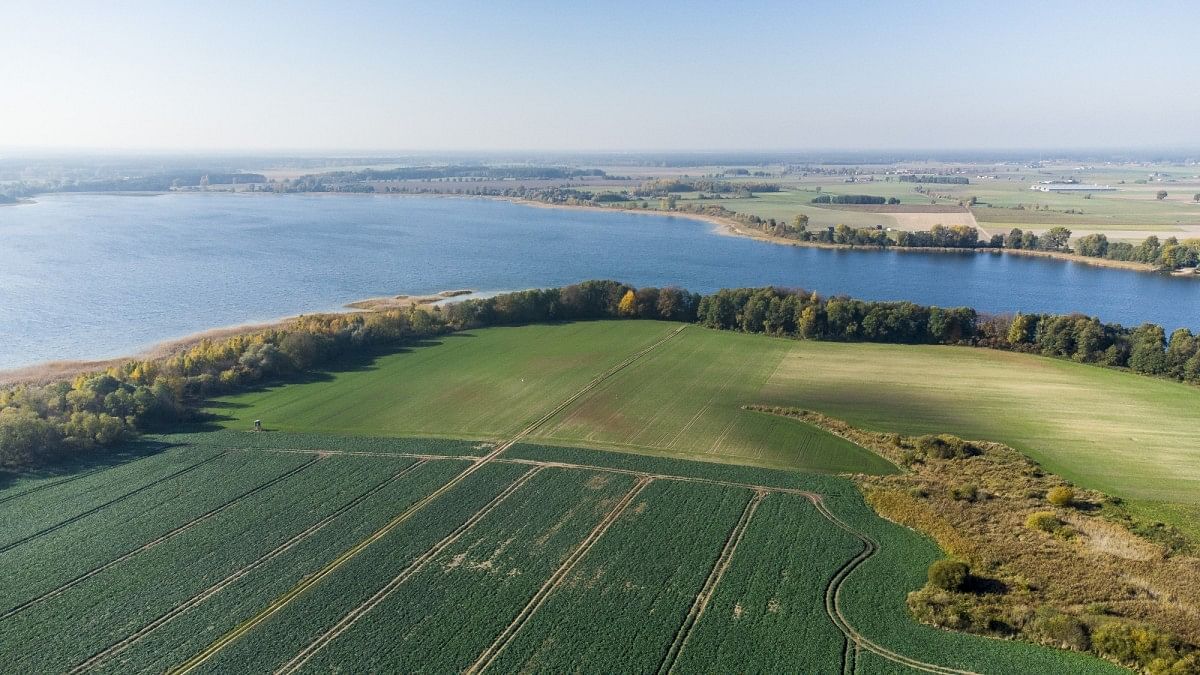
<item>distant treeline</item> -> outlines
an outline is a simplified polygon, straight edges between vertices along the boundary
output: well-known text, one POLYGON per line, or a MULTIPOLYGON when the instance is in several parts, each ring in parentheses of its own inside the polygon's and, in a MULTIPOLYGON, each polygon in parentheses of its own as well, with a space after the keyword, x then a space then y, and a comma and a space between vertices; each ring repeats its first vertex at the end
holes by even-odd
POLYGON ((283 380, 351 356, 392 349, 411 341, 471 328, 558 321, 616 318, 696 322, 712 328, 817 340, 966 345, 1041 354, 1200 384, 1200 340, 1187 329, 1176 330, 1168 340, 1162 327, 1150 323, 1131 329, 1080 315, 982 316, 972 309, 927 307, 908 302, 872 302, 772 287, 724 290, 704 297, 678 288, 636 288, 614 281, 589 281, 567 287, 516 292, 447 305, 351 314, 312 315, 297 318, 273 328, 220 339, 204 340, 164 358, 131 361, 97 372, 43 385, 19 385, 0 389, 0 468, 28 467, 92 453, 145 430, 198 418, 206 398, 270 380, 283 380))
POLYGON ((889 199, 881 196, 865 195, 838 195, 823 194, 812 198, 811 203, 816 204, 863 204, 868 205, 899 204, 900 200, 894 197, 889 199))
POLYGON ((546 166, 497 166, 460 165, 450 166, 403 167, 392 169, 369 169, 352 172, 332 172, 322 175, 341 180, 360 180, 375 181, 398 180, 430 180, 452 178, 479 178, 495 180, 510 179, 566 179, 576 177, 605 177, 605 172, 600 169, 574 169, 546 166))
POLYGON ((659 196, 674 192, 684 193, 693 192, 703 192, 719 194, 753 193, 760 192, 780 192, 780 184, 764 182, 734 182, 706 179, 683 180, 679 179, 659 179, 643 183, 637 192, 638 196, 659 196))
POLYGON ((124 178, 82 181, 61 185, 49 191, 70 192, 141 191, 164 191, 180 187, 196 187, 206 183, 212 185, 237 183, 241 184, 264 183, 268 181, 262 174, 218 172, 202 170, 184 170, 144 176, 124 178))
POLYGON ((1181 242, 1176 237, 1170 237, 1164 241, 1153 235, 1149 236, 1136 246, 1127 242, 1109 242, 1105 234, 1092 234, 1079 238, 1075 243, 1075 250, 1077 254, 1089 257, 1103 258, 1111 260, 1128 261, 1150 264, 1165 269, 1176 269, 1188 267, 1196 267, 1200 262, 1200 239, 1188 239, 1181 242))
POLYGON ((897 177, 900 182, 928 183, 937 184, 970 184, 969 178, 962 176, 929 175, 909 174, 903 174, 897 177))

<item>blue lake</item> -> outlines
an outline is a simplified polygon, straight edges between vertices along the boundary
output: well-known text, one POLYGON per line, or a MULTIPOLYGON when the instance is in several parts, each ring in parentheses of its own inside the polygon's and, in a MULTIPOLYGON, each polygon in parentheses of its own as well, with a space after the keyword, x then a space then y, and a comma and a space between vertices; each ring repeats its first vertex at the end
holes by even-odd
POLYGON ((29 205, 0 207, 0 370, 50 360, 103 358, 132 353, 155 343, 213 327, 273 319, 299 313, 340 309, 347 302, 372 296, 427 293, 456 288, 495 291, 560 285, 592 278, 613 278, 637 285, 676 285, 702 292, 737 286, 783 285, 870 299, 906 300, 944 306, 969 305, 985 311, 1081 312, 1129 325, 1149 320, 1166 326, 1200 328, 1200 281, 1019 256, 810 249, 776 245, 715 233, 711 225, 689 219, 624 213, 539 208, 489 200, 357 195, 267 195, 210 193, 145 196, 99 195, 48 195, 29 205))

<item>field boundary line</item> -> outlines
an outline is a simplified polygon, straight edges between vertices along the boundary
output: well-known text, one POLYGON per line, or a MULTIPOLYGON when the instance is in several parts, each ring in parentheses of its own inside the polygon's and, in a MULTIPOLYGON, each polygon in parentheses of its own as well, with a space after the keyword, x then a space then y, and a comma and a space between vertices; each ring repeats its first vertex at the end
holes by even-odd
POLYGON ((0 504, 6 503, 46 489, 54 488, 67 483, 94 475, 101 472, 135 463, 153 456, 165 449, 172 446, 160 443, 151 450, 132 458, 128 461, 115 463, 79 472, 73 475, 61 477, 57 480, 47 479, 46 483, 40 484, 17 493, 0 497, 0 504))
POLYGON ((597 542, 625 512, 629 506, 654 479, 650 477, 641 477, 627 493, 595 527, 548 578, 526 605, 496 639, 477 659, 473 664, 464 671, 466 675, 473 675, 487 669, 516 636, 519 631, 562 583, 575 566, 594 546, 597 542))
POLYGON ((100 566, 86 572, 41 595, 26 601, 0 614, 0 621, 5 620, 35 605, 58 596, 75 586, 90 578, 131 559, 139 554, 152 549, 189 530, 235 506, 242 501, 279 483, 299 473, 312 466, 322 458, 314 456, 312 459, 246 491, 198 516, 100 566))
POLYGON ((230 451, 248 453, 261 452, 283 454, 315 454, 335 456, 351 456, 372 457, 431 460, 458 460, 477 461, 482 456, 478 455, 446 455, 411 453, 397 453, 366 451, 356 451, 289 448, 230 448, 230 451))
POLYGON ((918 660, 893 651, 870 640, 856 630, 841 611, 840 599, 843 583, 855 569, 873 555, 880 547, 874 539, 855 529, 830 511, 821 496, 816 496, 812 501, 817 510, 833 524, 861 541, 864 545, 861 551, 840 567, 826 587, 825 598, 826 614, 854 645, 856 649, 864 649, 890 661, 921 671, 943 675, 977 675, 971 671, 962 670, 918 660))
POLYGON ((23 538, 0 547, 0 554, 5 553, 23 544, 51 533, 118 503, 192 471, 203 465, 221 458, 229 454, 228 451, 223 451, 149 483, 99 505, 23 538))
POLYGON ((292 549, 325 527, 334 520, 362 503, 389 485, 401 479, 425 465, 425 461, 417 461, 346 503, 319 521, 293 536, 262 556, 232 573, 220 581, 168 611, 137 631, 72 668, 71 673, 79 673, 91 670, 132 646, 154 631, 206 601, 263 565, 292 549))
POLYGON ((397 589, 415 575, 425 568, 427 564, 456 542, 475 525, 490 514, 510 496, 524 486, 545 467, 533 467, 461 524, 456 529, 414 560, 402 571, 363 603, 349 612, 332 627, 304 648, 290 661, 275 671, 276 675, 293 673, 303 667, 313 656, 355 624, 360 619, 389 597, 397 589))
POLYGON ((234 642, 272 616, 296 598, 331 574, 368 547, 408 520, 424 507, 455 487, 472 474, 476 472, 508 446, 499 446, 496 450, 479 459, 447 482, 410 506, 376 531, 345 551, 318 571, 298 583, 291 589, 271 602, 258 613, 212 643, 200 652, 167 672, 181 675, 190 672, 227 646, 234 642))
POLYGON ((16 493, 0 497, 0 504, 32 494, 67 483, 93 475, 102 471, 120 466, 118 463, 111 466, 99 467, 81 472, 71 476, 61 477, 57 480, 48 479, 46 483, 34 486, 16 493))
POLYGON ((735 526, 730 532, 723 548, 704 584, 695 599, 684 622, 680 627, 672 644, 656 672, 662 674, 673 672, 677 661, 703 615, 709 603, 730 565, 736 549, 740 544, 757 509, 768 493, 761 490, 755 490, 754 495, 748 502, 735 526))
POLYGON ((168 671, 173 675, 182 675, 190 672, 227 646, 258 626, 296 598, 320 582, 372 544, 385 536, 426 506, 456 486, 523 438, 607 379, 686 329, 687 324, 683 324, 648 346, 632 354, 594 378, 573 394, 505 442, 497 445, 492 451, 475 459, 473 463, 440 487, 411 506, 377 531, 344 552, 320 570, 300 582, 290 590, 274 600, 255 615, 216 640, 200 652, 168 671))

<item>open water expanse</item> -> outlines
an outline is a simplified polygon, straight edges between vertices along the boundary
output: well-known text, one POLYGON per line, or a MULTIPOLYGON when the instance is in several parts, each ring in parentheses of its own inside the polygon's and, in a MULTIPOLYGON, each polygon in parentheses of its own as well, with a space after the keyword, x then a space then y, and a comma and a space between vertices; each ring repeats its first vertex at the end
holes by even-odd
POLYGON ((944 306, 968 305, 984 311, 1080 312, 1129 325, 1150 321, 1168 327, 1200 328, 1200 281, 1019 256, 817 249, 783 246, 715 233, 712 225, 690 219, 625 213, 539 208, 492 200, 360 195, 199 193, 155 195, 46 195, 33 204, 0 207, 0 370, 60 359, 95 359, 130 354, 161 341, 215 327, 267 320, 300 313, 340 309, 347 302, 373 296, 428 293, 459 288, 496 291, 560 285, 595 278, 611 278, 637 285, 677 285, 704 293, 724 287, 779 285, 880 300, 905 300, 944 306))

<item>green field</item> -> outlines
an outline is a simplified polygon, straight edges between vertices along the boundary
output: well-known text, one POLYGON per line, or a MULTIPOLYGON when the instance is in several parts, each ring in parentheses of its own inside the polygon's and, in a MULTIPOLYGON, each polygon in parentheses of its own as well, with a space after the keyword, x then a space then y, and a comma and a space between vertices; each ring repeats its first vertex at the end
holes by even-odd
MULTIPOLYGON (((1044 463, 1049 469, 1081 484, 1145 502, 1200 504, 1200 448, 1192 441, 1200 422, 1200 388, 1043 357, 972 348, 808 342, 713 331, 693 326, 583 396, 537 431, 537 437, 562 445, 581 445, 773 467, 831 471, 887 471, 880 459, 805 425, 740 410, 742 404, 757 403, 810 408, 872 430, 906 433, 951 433, 970 438, 1008 443, 1044 463)), ((502 405, 516 420, 532 420, 548 410, 552 397, 530 393, 513 396, 512 383, 524 379, 542 393, 566 360, 574 383, 583 383, 672 327, 656 322, 597 322, 565 325, 485 329, 432 346, 378 359, 366 370, 335 374, 330 382, 290 386, 228 398, 219 412, 233 416, 222 424, 246 430, 254 418, 286 431, 347 431, 375 435, 414 433, 495 440, 522 426, 485 409, 446 410, 450 394, 471 382, 478 388, 468 399, 479 405, 502 405), (566 343, 588 351, 591 364, 544 356, 566 343), (329 408, 343 411, 344 421, 329 418, 329 408), (488 359, 493 347, 505 357, 488 359)))
MULTIPOLYGON (((517 432, 609 367, 680 326, 661 322, 588 322, 575 324, 480 330, 445 338, 442 344, 379 358, 368 368, 333 374, 331 381, 290 385, 220 400, 218 409, 228 428, 247 429, 258 418, 270 429, 380 435, 424 435, 497 441, 517 432)), ((690 328, 642 360, 616 374, 538 431, 540 436, 569 444, 608 447, 729 462, 824 471, 889 472, 894 467, 870 452, 803 423, 741 410, 737 406, 752 403, 792 343, 731 334, 714 341, 707 331, 690 328)))
MULTIPOLYGON (((1140 167, 1095 167, 1080 171, 1071 166, 1051 167, 1040 170, 975 166, 971 174, 986 174, 990 177, 969 176, 970 184, 927 184, 928 193, 918 193, 916 183, 900 182, 883 172, 897 167, 878 167, 876 172, 865 171, 857 177, 864 182, 845 183, 842 176, 819 175, 737 179, 731 182, 768 180, 780 184, 780 192, 756 194, 753 198, 733 198, 712 202, 738 212, 789 221, 801 212, 809 216, 810 227, 825 227, 843 224, 853 227, 885 226, 911 230, 913 225, 952 224, 959 221, 932 214, 924 219, 899 219, 887 213, 870 213, 813 205, 810 200, 818 194, 858 194, 897 198, 905 205, 953 205, 975 196, 980 204, 971 210, 979 226, 990 233, 1005 232, 1014 227, 1040 232, 1060 224, 1079 234, 1105 232, 1115 239, 1139 240, 1149 234, 1184 238, 1200 236, 1200 204, 1192 199, 1200 190, 1200 179, 1193 178, 1196 167, 1174 166, 1140 167), (1040 180, 1060 179, 1066 176, 1082 182, 1109 185, 1118 189, 1113 192, 1096 192, 1086 199, 1083 194, 1047 193, 1028 189, 1040 180), (1141 182, 1152 170, 1170 173, 1170 180, 1141 182), (1159 189, 1169 193, 1164 200, 1155 199, 1159 189)), ((933 167, 913 173, 936 173, 939 169, 959 167, 933 167)), ((695 199, 695 193, 681 193, 681 200, 695 199)))
POLYGON ((450 672, 765 671, 887 673, 935 666, 975 672, 1113 672, 1114 666, 1079 654, 933 629, 912 621, 904 600, 942 553, 930 540, 876 516, 844 472, 887 473, 897 469, 865 449, 806 424, 742 409, 752 403, 799 406, 824 412, 865 428, 906 433, 942 432, 1008 442, 1076 481, 1134 498, 1142 512, 1167 520, 1192 517, 1197 506, 1197 452, 1187 441, 1200 416, 1200 392, 1184 385, 1040 357, 966 348, 804 342, 647 321, 607 321, 478 330, 377 358, 319 378, 224 398, 211 407, 226 429, 151 437, 124 461, 64 475, 23 478, 0 490, 0 565, 10 571, 0 592, 0 672, 374 672, 388 670, 450 672), (247 431, 260 418, 270 432, 247 431))
POLYGON ((908 620, 903 599, 939 552, 928 540, 874 516, 850 481, 832 476, 541 445, 517 445, 479 461, 476 453, 454 455, 452 444, 434 440, 223 432, 166 436, 167 450, 89 475, 93 500, 78 500, 55 516, 39 505, 70 500, 75 488, 55 478, 25 482, 0 494, 12 514, 10 545, 0 556, 6 570, 74 565, 46 584, 33 575, 10 579, 0 609, 1 672, 349 672, 598 672, 663 670, 725 672, 738 668, 802 672, 894 672, 900 660, 985 672, 1114 672, 1105 662, 1076 654, 934 630, 908 620), (119 543, 86 559, 66 560, 83 551, 52 547, 68 526, 87 527, 94 540, 119 543), (238 484, 224 485, 201 472, 221 463, 238 484), (871 642, 854 650, 840 626, 852 626, 871 642), (159 506, 116 497, 164 492, 159 506), (884 544, 862 563, 865 538, 884 544), (158 527, 132 530, 126 525, 135 516, 158 527), (824 599, 832 583, 836 600, 830 611, 824 599))
POLYGON ((263 392, 223 399, 221 414, 233 416, 232 427, 246 429, 253 419, 262 419, 267 428, 295 431, 404 436, 423 435, 481 439, 494 439, 514 434, 597 375, 639 349, 666 335, 675 325, 652 322, 621 323, 595 322, 550 328, 533 326, 452 334, 442 338, 436 347, 420 347, 380 358, 368 366, 332 374, 332 380, 279 387, 263 392))

